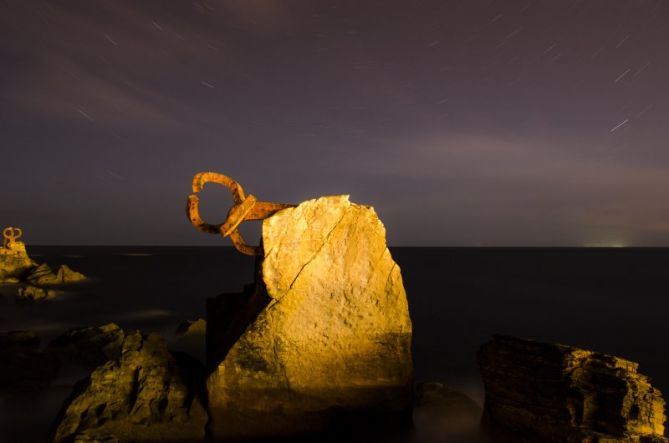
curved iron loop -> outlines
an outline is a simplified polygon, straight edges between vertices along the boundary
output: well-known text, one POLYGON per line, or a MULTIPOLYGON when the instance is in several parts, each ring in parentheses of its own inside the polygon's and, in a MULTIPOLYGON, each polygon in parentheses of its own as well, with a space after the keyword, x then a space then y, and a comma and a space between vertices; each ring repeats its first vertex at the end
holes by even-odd
POLYGON ((245 195, 242 186, 237 182, 229 177, 219 173, 211 172, 200 172, 195 175, 192 182, 192 189, 195 194, 201 191, 206 183, 215 183, 220 184, 228 188, 231 192, 235 203, 239 204, 245 199, 245 195))
POLYGON ((22 235, 23 233, 21 228, 11 227, 5 227, 2 232, 3 238, 3 248, 7 248, 14 244, 22 235))
POLYGON ((281 210, 295 205, 267 202, 259 202, 253 194, 246 196, 241 185, 231 178, 219 173, 211 172, 200 172, 193 177, 192 188, 194 193, 200 192, 206 183, 216 183, 227 187, 232 193, 234 204, 230 209, 224 222, 217 224, 207 224, 199 215, 199 198, 196 194, 188 195, 186 209, 187 216, 192 225, 200 231, 213 234, 217 233, 230 238, 237 251, 247 255, 259 255, 263 252, 260 246, 252 246, 247 244, 238 230, 239 225, 245 220, 262 220, 281 210))

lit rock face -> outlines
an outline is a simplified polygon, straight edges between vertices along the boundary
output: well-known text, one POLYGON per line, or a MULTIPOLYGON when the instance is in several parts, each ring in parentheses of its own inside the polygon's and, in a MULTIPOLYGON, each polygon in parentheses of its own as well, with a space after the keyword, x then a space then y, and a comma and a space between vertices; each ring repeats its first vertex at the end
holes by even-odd
POLYGON ((107 362, 93 371, 90 376, 77 384, 70 398, 66 403, 58 419, 54 441, 168 441, 204 438, 207 415, 199 399, 197 386, 198 372, 197 363, 183 356, 173 355, 168 351, 162 338, 156 334, 142 335, 138 330, 125 336, 120 357, 107 362))
POLYGON ((638 373, 636 363, 619 358, 559 344, 548 344, 508 337, 497 336, 482 347, 478 357, 485 389, 484 423, 500 441, 561 442, 578 443, 605 442, 609 443, 664 442, 665 403, 659 391, 651 386, 647 377, 638 373))
MULTIPOLYGON (((225 354, 214 360, 207 382, 212 433, 216 437, 245 437, 279 435, 324 429, 349 413, 409 413, 412 395, 411 322, 400 270, 392 258, 385 242, 385 230, 373 208, 350 203, 347 196, 332 196, 305 202, 294 208, 285 209, 263 221, 262 238, 264 253, 260 266, 259 283, 245 295, 220 296, 220 303, 240 310, 239 318, 253 311, 248 327, 242 329, 225 354)), ((215 358, 221 342, 215 338, 239 327, 236 320, 213 302, 208 307, 208 358, 215 358)))
POLYGON ((21 242, 14 242, 9 244, 7 248, 0 248, 0 283, 18 283, 23 276, 29 271, 37 265, 27 254, 25 244, 21 242))

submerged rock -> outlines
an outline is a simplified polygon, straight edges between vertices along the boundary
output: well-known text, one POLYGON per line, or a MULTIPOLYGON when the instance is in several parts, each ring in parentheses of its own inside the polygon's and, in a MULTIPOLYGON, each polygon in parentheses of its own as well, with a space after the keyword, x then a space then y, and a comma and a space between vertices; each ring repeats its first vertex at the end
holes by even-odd
POLYGON ((385 231, 373 208, 350 203, 347 196, 332 196, 305 202, 294 208, 285 209, 264 220, 262 230, 263 253, 257 285, 246 293, 229 298, 222 296, 208 305, 207 352, 211 368, 207 383, 212 435, 217 438, 269 436, 324 429, 346 416, 380 415, 395 413, 409 420, 412 395, 411 322, 400 270, 386 246, 385 231))
POLYGON ((107 362, 93 371, 90 376, 76 385, 70 398, 66 402, 56 422, 54 440, 58 442, 71 440, 86 441, 148 441, 152 440, 161 441, 195 439, 204 438, 207 415, 201 402, 198 388, 202 369, 197 362, 183 355, 172 354, 167 350, 164 340, 157 334, 144 335, 137 331, 125 335, 123 342, 121 356, 107 362))
POLYGON ((30 285, 22 287, 17 290, 17 301, 26 301, 30 302, 44 300, 52 299, 58 296, 58 292, 52 289, 46 289, 30 285))
POLYGON ((54 285, 78 282, 82 281, 86 279, 84 275, 74 271, 66 265, 61 265, 57 273, 53 272, 49 265, 43 263, 29 273, 27 279, 31 284, 40 286, 47 285, 54 285))
POLYGON ((638 364, 624 359, 560 344, 549 344, 509 337, 495 336, 493 340, 481 347, 478 357, 485 389, 484 424, 496 435, 507 434, 503 441, 584 442, 630 443, 635 442, 664 442, 665 403, 659 391, 650 385, 649 379, 637 372, 638 364))
POLYGON ((52 356, 39 350, 40 340, 36 334, 28 331, 11 331, 4 333, 0 333, 0 392, 8 392, 15 393, 37 391, 47 388, 58 374, 60 367, 58 360, 52 356))
POLYGON ((25 244, 17 241, 9 243, 6 247, 0 248, 0 283, 17 283, 32 269, 37 265, 28 255, 26 249, 25 244))
POLYGON ((176 330, 176 334, 180 336, 204 336, 206 331, 206 320, 200 318, 196 320, 186 320, 179 324, 176 330))
POLYGON ((460 442, 479 441, 479 426, 482 413, 481 407, 473 400, 463 393, 454 390, 441 383, 435 382, 417 383, 415 390, 414 408, 413 417, 416 431, 421 441, 456 441, 460 442))
POLYGON ((87 367, 92 369, 110 360, 116 359, 120 356, 125 335, 123 330, 113 322, 104 325, 92 327, 74 328, 69 330, 49 343, 48 350, 56 354, 62 362, 87 367))

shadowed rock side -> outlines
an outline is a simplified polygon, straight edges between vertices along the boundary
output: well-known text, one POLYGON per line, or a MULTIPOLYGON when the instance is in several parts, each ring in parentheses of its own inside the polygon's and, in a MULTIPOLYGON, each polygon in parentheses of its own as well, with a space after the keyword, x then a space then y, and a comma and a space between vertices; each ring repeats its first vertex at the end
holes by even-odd
POLYGON ((481 407, 469 397, 462 393, 454 390, 441 383, 436 382, 418 383, 415 388, 415 393, 413 417, 415 437, 416 442, 453 442, 461 443, 480 442, 481 438, 479 430, 482 411, 481 407))
POLYGON ((138 331, 127 334, 123 342, 121 355, 94 370, 89 377, 78 383, 56 422, 54 437, 55 442, 69 441, 168 441, 204 438, 207 415, 198 395, 197 380, 201 378, 201 369, 196 361, 183 355, 172 354, 168 351, 162 338, 156 334, 143 335, 138 331))
POLYGON ((0 393, 11 393, 16 394, 42 390, 47 388, 58 374, 60 367, 58 359, 48 353, 44 353, 39 350, 40 338, 32 332, 26 331, 13 331, 0 334, 0 393))
POLYGON ((252 314, 240 337, 226 349, 225 331, 234 323, 221 307, 223 295, 209 305, 207 338, 211 372, 207 380, 212 435, 217 438, 271 436, 321 430, 353 412, 357 417, 396 413, 408 419, 412 395, 411 322, 400 272, 385 243, 385 229, 372 208, 350 203, 347 196, 332 196, 305 202, 296 207, 282 210, 263 222, 262 241, 264 250, 257 285, 229 302, 239 312, 252 314))
POLYGON ((185 320, 179 324, 176 330, 176 334, 179 336, 204 336, 206 331, 206 320, 201 318, 194 320, 185 320))
POLYGON ((45 264, 41 264, 30 272, 27 277, 28 282, 34 285, 55 285, 73 283, 83 281, 86 279, 84 275, 73 270, 66 265, 61 265, 56 274, 53 272, 49 265, 45 264))
POLYGON ((586 442, 630 443, 635 442, 664 442, 665 403, 659 391, 650 385, 648 378, 638 373, 636 363, 619 358, 559 344, 548 344, 496 335, 492 341, 482 346, 478 358, 485 389, 484 426, 490 430, 496 441, 563 442, 575 443, 586 442))
POLYGON ((92 369, 110 360, 116 359, 120 356, 125 335, 123 330, 113 322, 100 326, 76 328, 70 329, 49 343, 48 351, 57 355, 61 362, 90 368, 92 369))

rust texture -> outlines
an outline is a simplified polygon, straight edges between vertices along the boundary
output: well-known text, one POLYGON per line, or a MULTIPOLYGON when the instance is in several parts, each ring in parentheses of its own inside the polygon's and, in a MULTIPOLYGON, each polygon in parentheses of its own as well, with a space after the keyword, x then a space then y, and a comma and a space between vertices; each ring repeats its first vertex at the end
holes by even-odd
POLYGON ((16 242, 23 234, 21 228, 11 227, 7 227, 2 230, 3 240, 3 248, 11 248, 12 245, 16 243, 16 242))
POLYGON ((192 184, 193 195, 188 196, 186 210, 188 218, 195 228, 203 232, 220 235, 230 238, 235 248, 241 253, 254 256, 261 254, 261 247, 247 244, 238 230, 239 225, 243 222, 249 220, 262 220, 282 209, 295 206, 290 204, 257 201, 256 197, 252 195, 245 195, 243 188, 238 182, 223 174, 212 172, 200 172, 194 176, 192 184), (225 186, 230 190, 234 202, 228 213, 225 221, 218 224, 210 224, 201 219, 199 212, 199 198, 196 194, 201 191, 206 183, 215 183, 225 186))

